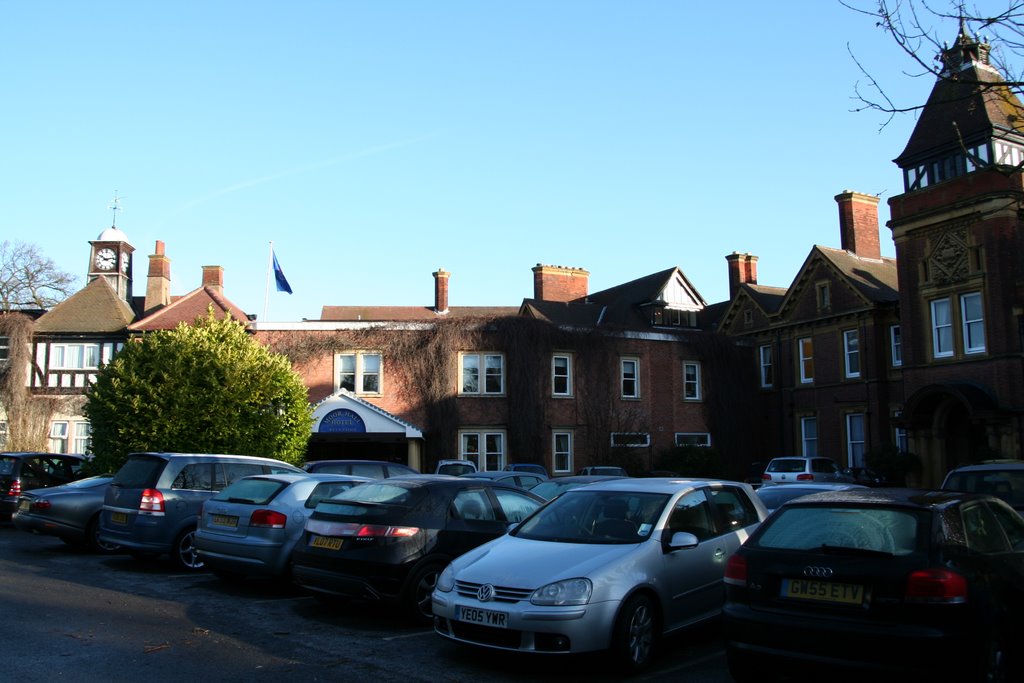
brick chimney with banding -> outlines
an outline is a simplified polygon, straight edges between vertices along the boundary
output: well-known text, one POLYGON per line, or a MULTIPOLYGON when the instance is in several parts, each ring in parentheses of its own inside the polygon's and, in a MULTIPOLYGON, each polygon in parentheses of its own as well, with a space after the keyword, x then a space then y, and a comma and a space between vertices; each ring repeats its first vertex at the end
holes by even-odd
POLYGON ((432 274, 435 280, 435 301, 434 310, 438 313, 447 313, 448 309, 448 304, 449 282, 450 272, 445 271, 442 267, 432 274))
POLYGON ((839 207, 841 242, 841 248, 864 258, 881 259, 879 232, 878 209, 879 197, 846 190, 835 197, 839 207))
POLYGON ((144 311, 146 315, 170 303, 170 261, 165 255, 165 243, 157 239, 155 246, 155 253, 149 256, 149 266, 147 280, 146 293, 144 301, 144 311))
POLYGON ((749 253, 734 252, 726 256, 729 272, 729 290, 730 300, 734 298, 741 284, 757 284, 757 265, 758 257, 749 253))
POLYGON ((224 275, 224 270, 222 266, 207 265, 202 267, 202 286, 211 288, 218 293, 223 293, 224 275))
POLYGON ((532 270, 534 277, 534 299, 546 301, 568 302, 585 298, 589 292, 589 272, 581 268, 537 264, 532 270))

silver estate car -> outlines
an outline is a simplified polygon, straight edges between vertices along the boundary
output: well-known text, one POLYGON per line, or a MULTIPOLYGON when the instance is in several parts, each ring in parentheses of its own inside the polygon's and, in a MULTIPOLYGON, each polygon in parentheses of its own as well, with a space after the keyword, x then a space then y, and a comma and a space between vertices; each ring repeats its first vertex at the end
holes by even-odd
POLYGON ((377 480, 373 478, 339 474, 310 473, 304 474, 280 473, 244 477, 231 484, 202 504, 195 540, 198 556, 218 577, 228 579, 238 576, 264 576, 277 577, 287 574, 292 551, 297 541, 301 538, 306 520, 320 501, 360 484, 377 480))
POLYGON ((768 515, 766 509, 748 484, 726 481, 646 478, 625 478, 599 482, 566 491, 503 536, 457 557, 439 576, 432 598, 436 632, 449 640, 496 649, 537 653, 575 653, 609 650, 626 671, 643 669, 651 660, 661 635, 719 616, 724 602, 724 562, 768 515))
POLYGON ((200 570, 204 566, 195 549, 195 535, 199 511, 203 503, 236 479, 257 474, 288 472, 307 474, 303 470, 281 461, 261 457, 221 454, 199 454, 148 452, 130 454, 107 488, 100 518, 99 541, 120 545, 135 557, 142 558, 168 555, 176 566, 185 570, 200 570))

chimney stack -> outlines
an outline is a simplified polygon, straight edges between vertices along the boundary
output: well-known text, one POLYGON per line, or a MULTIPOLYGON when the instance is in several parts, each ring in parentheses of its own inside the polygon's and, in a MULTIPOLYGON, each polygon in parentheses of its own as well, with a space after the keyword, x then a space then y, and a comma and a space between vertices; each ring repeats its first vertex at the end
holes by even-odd
POLYGON ((734 298, 741 284, 757 284, 757 265, 758 257, 749 253, 734 252, 726 256, 729 272, 729 291, 730 301, 734 298))
POLYGON ((223 275, 224 270, 222 266, 202 266, 202 286, 210 288, 219 294, 223 293, 223 286, 224 282, 223 275))
POLYGON ((568 302, 585 298, 589 292, 589 272, 581 268, 537 264, 532 270, 534 274, 534 299, 546 301, 568 302))
POLYGON ((157 240, 155 244, 155 253, 149 256, 149 265, 145 298, 144 303, 144 313, 147 315, 158 309, 170 304, 170 261, 165 255, 165 247, 164 242, 157 240))
POLYGON ((450 272, 445 271, 442 267, 432 274, 435 280, 435 301, 434 310, 438 313, 448 313, 448 302, 449 282, 450 272))
POLYGON ((841 248, 863 258, 881 259, 879 232, 878 209, 879 197, 847 190, 834 197, 839 206, 841 241, 841 248))

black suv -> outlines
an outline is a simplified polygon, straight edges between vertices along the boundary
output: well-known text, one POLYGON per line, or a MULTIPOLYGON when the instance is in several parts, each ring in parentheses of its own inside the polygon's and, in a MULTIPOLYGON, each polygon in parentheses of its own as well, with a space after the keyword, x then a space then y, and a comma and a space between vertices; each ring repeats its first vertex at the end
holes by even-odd
POLYGON ((0 520, 9 522, 16 509, 19 495, 24 491, 61 485, 84 477, 81 469, 85 459, 81 455, 34 452, 5 452, 0 454, 0 520))

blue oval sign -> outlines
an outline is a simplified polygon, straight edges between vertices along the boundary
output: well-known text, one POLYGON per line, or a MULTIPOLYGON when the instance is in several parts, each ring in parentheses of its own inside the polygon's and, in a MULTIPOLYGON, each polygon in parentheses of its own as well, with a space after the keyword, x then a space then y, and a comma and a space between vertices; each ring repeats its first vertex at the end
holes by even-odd
POLYGON ((319 426, 318 432, 323 433, 366 433, 365 423, 359 414, 349 409, 338 409, 332 411, 323 417, 319 426))

